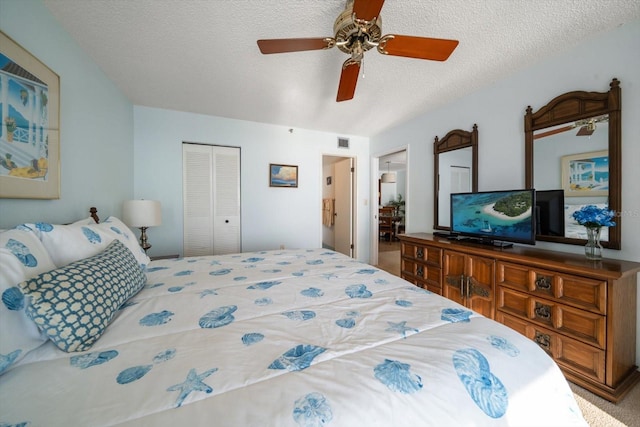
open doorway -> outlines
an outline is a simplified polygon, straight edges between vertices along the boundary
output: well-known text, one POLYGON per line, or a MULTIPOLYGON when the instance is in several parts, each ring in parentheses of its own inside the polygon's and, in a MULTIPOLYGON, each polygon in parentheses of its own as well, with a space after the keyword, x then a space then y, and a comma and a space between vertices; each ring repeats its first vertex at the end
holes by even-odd
POLYGON ((408 189, 408 172, 407 147, 384 153, 372 158, 372 189, 377 189, 372 205, 373 217, 371 243, 371 263, 394 274, 400 275, 400 245, 397 235, 405 232, 407 215, 406 208, 408 189))
POLYGON ((323 162, 322 223, 322 246, 352 257, 357 257, 356 244, 357 240, 355 222, 356 213, 354 207, 356 174, 355 161, 352 157, 346 157, 323 155, 323 162))

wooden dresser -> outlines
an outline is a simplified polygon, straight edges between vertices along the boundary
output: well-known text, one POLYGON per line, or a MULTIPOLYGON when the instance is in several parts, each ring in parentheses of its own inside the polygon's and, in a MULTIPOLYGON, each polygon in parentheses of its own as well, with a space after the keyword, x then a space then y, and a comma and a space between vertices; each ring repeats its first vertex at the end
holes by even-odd
POLYGON ((519 332, 533 340, 555 360, 569 380, 612 402, 618 402, 640 379, 640 374, 635 363, 636 352, 637 274, 640 270, 640 263, 620 260, 606 259, 599 261, 588 261, 583 255, 543 250, 532 247, 516 246, 507 249, 449 240, 424 233, 398 235, 401 242, 401 274, 403 278, 419 286, 458 302, 519 332))

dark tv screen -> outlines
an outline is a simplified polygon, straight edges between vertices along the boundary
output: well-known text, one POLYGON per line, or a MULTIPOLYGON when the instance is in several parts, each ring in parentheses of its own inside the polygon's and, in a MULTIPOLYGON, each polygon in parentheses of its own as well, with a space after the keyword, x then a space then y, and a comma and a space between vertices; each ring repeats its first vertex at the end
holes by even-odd
POLYGON ((539 235, 554 236, 565 236, 565 218, 564 195, 564 190, 559 189, 557 190, 548 190, 536 191, 536 232, 539 235))
POLYGON ((513 190, 451 194, 451 222, 451 231, 454 235, 465 236, 477 239, 483 243, 492 244, 498 246, 509 246, 501 243, 508 242, 531 244, 535 244, 536 223, 535 218, 535 190, 531 189, 524 190, 513 190))

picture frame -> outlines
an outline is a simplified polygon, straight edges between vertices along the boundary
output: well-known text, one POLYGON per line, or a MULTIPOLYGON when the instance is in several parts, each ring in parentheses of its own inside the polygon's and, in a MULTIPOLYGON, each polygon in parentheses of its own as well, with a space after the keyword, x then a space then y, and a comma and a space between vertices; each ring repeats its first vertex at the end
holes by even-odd
POLYGON ((329 175, 326 179, 326 185, 328 186, 332 184, 332 177, 330 176, 329 175))
POLYGON ((608 196, 609 180, 609 159, 608 150, 601 150, 592 152, 580 153, 561 157, 562 177, 562 187, 565 193, 565 197, 608 196))
POLYGON ((60 199, 60 130, 59 126, 60 94, 60 77, 43 63, 0 30, 0 88, 5 88, 5 93, 1 94, 3 101, 0 105, 0 198, 49 199, 60 199))
POLYGON ((298 188, 298 165, 270 164, 269 171, 269 183, 270 187, 298 188))

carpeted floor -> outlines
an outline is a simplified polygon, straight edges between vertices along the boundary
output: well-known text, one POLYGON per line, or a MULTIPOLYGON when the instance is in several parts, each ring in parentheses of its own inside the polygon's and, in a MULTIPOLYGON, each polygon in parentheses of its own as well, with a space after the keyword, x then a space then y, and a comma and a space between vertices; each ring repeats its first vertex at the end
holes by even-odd
POLYGON ((584 417, 591 427, 640 427, 640 385, 637 384, 621 402, 614 404, 603 399, 574 384, 569 383, 577 402, 581 409, 584 417))
MULTIPOLYGON (((636 385, 622 401, 615 404, 609 402, 574 384, 569 383, 578 404, 583 413, 584 417, 591 427, 640 427, 640 384, 636 385)), ((379 244, 378 263, 377 267, 397 276, 400 276, 400 248, 398 242, 387 242, 381 241, 379 244)))

